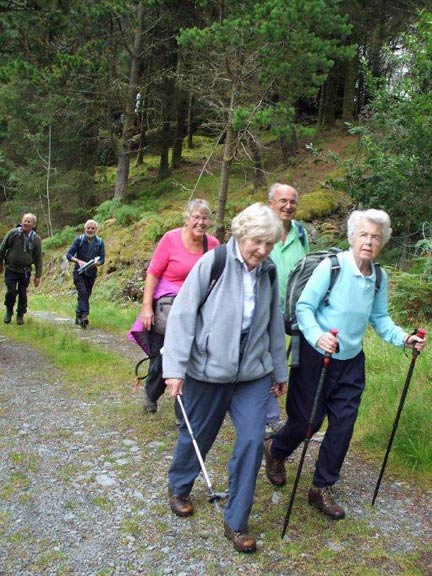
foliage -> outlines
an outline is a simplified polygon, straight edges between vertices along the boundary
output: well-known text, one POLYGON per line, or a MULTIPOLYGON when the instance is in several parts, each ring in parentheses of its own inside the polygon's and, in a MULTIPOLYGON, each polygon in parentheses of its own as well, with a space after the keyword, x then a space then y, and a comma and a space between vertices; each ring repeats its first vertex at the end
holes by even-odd
POLYGON ((410 234, 418 230, 423 222, 432 220, 432 205, 430 201, 430 192, 432 185, 432 174, 430 161, 432 154, 432 86, 430 72, 430 62, 432 58, 432 15, 427 13, 422 16, 413 32, 403 37, 403 48, 397 56, 400 76, 387 86, 377 83, 372 87, 375 96, 360 128, 351 130, 361 134, 360 144, 361 158, 351 166, 348 178, 349 191, 356 200, 365 206, 386 209, 391 215, 394 229, 401 234, 410 234))
POLYGON ((418 325, 426 322, 430 322, 432 318, 432 283, 430 274, 418 274, 408 273, 393 269, 390 276, 391 296, 391 304, 390 309, 395 318, 406 323, 414 323, 418 325))
POLYGON ((63 246, 71 244, 71 243, 77 234, 77 230, 69 226, 67 226, 52 236, 47 238, 43 240, 43 246, 44 250, 49 250, 63 247, 63 246))
POLYGON ((96 220, 105 221, 111 218, 115 219, 118 225, 121 226, 126 227, 135 222, 139 221, 142 215, 142 208, 139 206, 126 204, 119 200, 115 199, 111 200, 107 200, 98 206, 95 216, 96 220))

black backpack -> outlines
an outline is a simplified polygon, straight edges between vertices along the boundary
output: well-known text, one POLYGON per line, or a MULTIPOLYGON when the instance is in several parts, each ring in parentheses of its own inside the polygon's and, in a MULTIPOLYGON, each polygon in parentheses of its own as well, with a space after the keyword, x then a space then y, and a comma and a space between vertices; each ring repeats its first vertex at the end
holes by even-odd
MULTIPOLYGON (((299 358, 299 332, 296 315, 296 304, 305 286, 314 270, 323 259, 330 258, 331 262, 331 271, 329 285, 322 301, 326 307, 329 303, 329 296, 333 287, 335 284, 341 269, 339 260, 337 254, 343 251, 341 249, 333 247, 328 250, 323 250, 309 253, 302 258, 291 272, 288 278, 285 305, 285 330, 287 334, 292 336, 290 345, 291 355, 291 366, 298 366, 299 358)), ((375 274, 376 278, 375 283, 375 294, 380 290, 382 272, 379 264, 374 262, 375 274)))

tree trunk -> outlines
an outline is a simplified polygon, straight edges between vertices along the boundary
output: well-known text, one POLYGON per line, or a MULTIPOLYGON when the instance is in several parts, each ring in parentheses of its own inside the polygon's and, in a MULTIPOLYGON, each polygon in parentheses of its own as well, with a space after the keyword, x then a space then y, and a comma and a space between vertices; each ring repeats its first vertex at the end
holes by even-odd
POLYGON ((354 58, 347 62, 345 72, 344 86, 342 110, 342 118, 343 122, 352 122, 356 116, 356 86, 359 69, 359 63, 358 54, 356 54, 354 58))
POLYGON ((162 127, 161 136, 162 136, 160 160, 158 176, 158 180, 162 180, 166 178, 169 174, 169 145, 170 127, 170 123, 168 117, 168 112, 164 110, 164 119, 162 123, 162 127))
POLYGON ((187 143, 188 149, 192 149, 194 148, 193 139, 193 116, 194 96, 191 94, 189 97, 188 103, 188 107, 187 130, 187 143))
POLYGON ((262 157, 260 145, 253 135, 251 135, 248 142, 253 164, 253 183, 255 192, 262 188, 266 186, 266 180, 262 157))
POLYGON ((297 136, 294 124, 291 124, 286 134, 280 136, 280 144, 282 156, 283 163, 287 166, 291 166, 295 157, 297 152, 298 146, 297 136))
POLYGON ((232 123, 235 104, 237 96, 237 85, 235 81, 232 86, 232 90, 226 128, 226 135, 221 170, 221 177, 218 198, 218 203, 216 219, 216 227, 215 234, 221 243, 224 242, 225 236, 225 231, 224 222, 229 183, 229 177, 234 153, 235 133, 232 123))
POLYGON ((141 57, 144 26, 144 6, 140 3, 137 8, 137 26, 134 37, 134 42, 131 59, 131 65, 127 97, 123 123, 122 136, 119 146, 119 150, 117 170, 117 178, 114 193, 114 199, 121 199, 125 197, 127 189, 129 171, 130 159, 131 140, 133 135, 135 122, 135 113, 136 97, 138 92, 141 73, 141 57))
POLYGON ((147 98, 144 99, 140 112, 140 130, 139 145, 137 153, 136 164, 138 166, 144 165, 144 150, 146 135, 147 127, 147 123, 145 115, 147 108, 147 98))
POLYGON ((338 83, 338 77, 335 70, 335 67, 333 67, 329 74, 326 82, 324 86, 324 96, 323 107, 322 112, 321 127, 328 127, 334 125, 336 120, 336 102, 338 83))
POLYGON ((181 165, 182 157, 183 141, 186 131, 186 119, 188 111, 187 95, 182 90, 177 90, 176 113, 176 128, 173 145, 172 156, 172 168, 177 168, 181 165))

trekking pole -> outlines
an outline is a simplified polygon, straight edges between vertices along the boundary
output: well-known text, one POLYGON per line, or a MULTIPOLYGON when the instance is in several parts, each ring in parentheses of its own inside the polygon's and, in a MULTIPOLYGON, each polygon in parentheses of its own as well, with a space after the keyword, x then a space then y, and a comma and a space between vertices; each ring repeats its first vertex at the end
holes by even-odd
POLYGON ((220 513, 221 511, 218 501, 226 497, 226 493, 219 493, 215 492, 213 488, 210 480, 199 448, 196 440, 193 433, 190 422, 187 415, 180 395, 177 395, 176 398, 180 406, 183 415, 184 421, 186 425, 192 441, 199 463, 209 491, 208 501, 212 504, 213 502, 220 513))
MULTIPOLYGON (((409 385, 411 380, 416 360, 420 353, 420 352, 413 347, 412 354, 412 358, 399 404, 396 416, 393 425, 392 433, 391 433, 384 459, 374 493, 372 501, 372 506, 374 505, 380 486, 386 466, 389 455, 396 432, 401 414, 407 394, 409 385)), ((416 329, 414 333, 422 339, 426 336, 426 331, 423 329, 416 329)))
MULTIPOLYGON (((284 522, 282 534, 281 538, 283 539, 285 535, 290 519, 295 497, 301 474, 303 465, 310 440, 313 434, 312 429, 318 407, 319 402, 326 376, 328 367, 331 359, 331 353, 326 352, 324 356, 322 369, 320 375, 318 386, 315 395, 307 431, 299 464, 292 490, 289 503, 284 522)), ((339 330, 333 329, 328 330, 332 335, 337 336, 339 330)))

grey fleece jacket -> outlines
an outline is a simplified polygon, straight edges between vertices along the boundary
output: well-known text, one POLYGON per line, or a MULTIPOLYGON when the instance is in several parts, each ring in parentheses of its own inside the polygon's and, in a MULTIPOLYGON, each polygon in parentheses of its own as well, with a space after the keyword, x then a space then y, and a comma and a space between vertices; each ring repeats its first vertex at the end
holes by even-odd
POLYGON ((163 378, 184 378, 186 373, 197 380, 216 383, 247 382, 271 374, 275 383, 287 382, 288 376, 284 328, 279 302, 277 277, 271 284, 269 270, 275 266, 270 259, 263 262, 257 271, 256 302, 248 338, 241 363, 239 362, 243 299, 242 264, 235 255, 234 248, 235 239, 231 238, 227 245, 227 255, 225 269, 204 305, 200 307, 208 288, 214 251, 207 252, 193 267, 175 300, 169 315, 163 348, 163 378))

